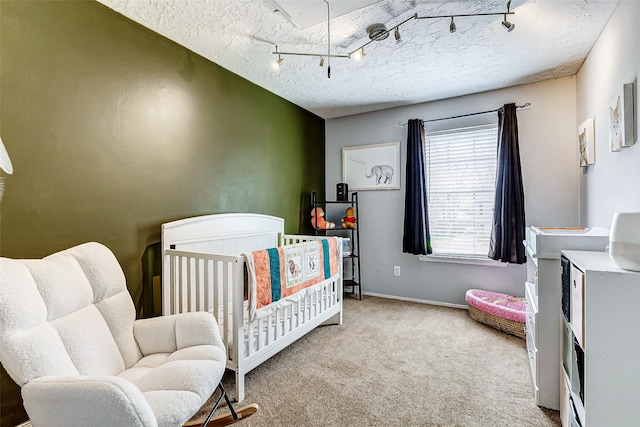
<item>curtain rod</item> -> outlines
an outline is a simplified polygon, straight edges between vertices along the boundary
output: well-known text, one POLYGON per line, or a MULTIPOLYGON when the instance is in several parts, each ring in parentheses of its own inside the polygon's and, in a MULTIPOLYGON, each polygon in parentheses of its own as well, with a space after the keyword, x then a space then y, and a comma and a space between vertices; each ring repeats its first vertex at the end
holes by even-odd
MULTIPOLYGON (((439 121, 459 118, 478 115, 497 112, 502 109, 500 108, 496 109, 479 112, 467 114, 436 119, 424 120, 425 123, 439 121)), ((517 109, 523 109, 531 106, 531 103, 526 103, 520 106, 516 106, 517 109)), ((398 125, 406 127, 408 123, 398 122, 398 125)))

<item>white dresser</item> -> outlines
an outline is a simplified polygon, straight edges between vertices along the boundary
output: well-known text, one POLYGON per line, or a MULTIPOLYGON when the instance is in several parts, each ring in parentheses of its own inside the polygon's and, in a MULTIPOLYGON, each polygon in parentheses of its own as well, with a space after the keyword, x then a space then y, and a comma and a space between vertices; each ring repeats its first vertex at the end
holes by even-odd
POLYGON ((525 295, 527 302, 526 342, 530 365, 534 392, 537 405, 556 410, 560 409, 560 354, 563 323, 561 309, 561 274, 560 253, 562 249, 604 251, 609 241, 609 230, 604 228, 578 229, 542 227, 528 227, 525 244, 527 251, 527 281, 525 285, 525 295))

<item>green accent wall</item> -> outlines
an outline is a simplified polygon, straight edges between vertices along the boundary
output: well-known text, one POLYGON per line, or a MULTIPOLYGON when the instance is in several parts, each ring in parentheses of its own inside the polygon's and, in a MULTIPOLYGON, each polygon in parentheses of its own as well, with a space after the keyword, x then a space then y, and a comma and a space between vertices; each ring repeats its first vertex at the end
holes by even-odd
POLYGON ((5 177, 4 195, 0 209, 1 221, 0 248, 3 257, 40 257, 88 241, 99 241, 113 250, 124 269, 130 291, 137 299, 141 281, 141 259, 146 246, 159 240, 161 223, 195 215, 234 212, 261 213, 284 217, 287 233, 308 232, 309 194, 313 189, 324 193, 324 162, 325 120, 257 86, 94 1, 0 1, 0 102, 0 133, 13 162, 14 174, 5 177))

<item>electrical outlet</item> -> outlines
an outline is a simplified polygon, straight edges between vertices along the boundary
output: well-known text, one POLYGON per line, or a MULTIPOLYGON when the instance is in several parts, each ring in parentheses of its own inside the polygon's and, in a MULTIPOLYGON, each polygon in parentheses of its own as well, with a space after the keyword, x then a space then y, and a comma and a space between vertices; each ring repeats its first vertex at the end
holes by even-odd
POLYGON ((393 272, 394 276, 400 276, 401 274, 401 267, 399 266, 394 266, 394 268, 393 272))

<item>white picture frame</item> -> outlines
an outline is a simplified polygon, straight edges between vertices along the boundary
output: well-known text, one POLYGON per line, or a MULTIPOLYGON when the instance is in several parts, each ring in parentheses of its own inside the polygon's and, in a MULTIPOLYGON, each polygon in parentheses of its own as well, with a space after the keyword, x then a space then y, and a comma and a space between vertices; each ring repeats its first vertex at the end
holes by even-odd
POLYGON ((578 128, 578 138, 579 158, 580 166, 585 167, 595 163, 595 130, 594 119, 591 118, 584 121, 578 128))
POLYGON ((620 91, 615 94, 611 99, 608 110, 609 116, 609 143, 611 152, 619 151, 632 145, 635 143, 635 125, 634 84, 632 83, 623 84, 620 91))
POLYGON ((349 191, 372 190, 400 190, 400 141, 394 142, 346 147, 342 147, 342 182, 348 183, 349 191))

